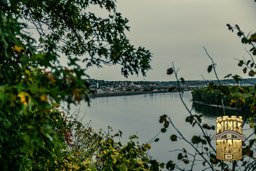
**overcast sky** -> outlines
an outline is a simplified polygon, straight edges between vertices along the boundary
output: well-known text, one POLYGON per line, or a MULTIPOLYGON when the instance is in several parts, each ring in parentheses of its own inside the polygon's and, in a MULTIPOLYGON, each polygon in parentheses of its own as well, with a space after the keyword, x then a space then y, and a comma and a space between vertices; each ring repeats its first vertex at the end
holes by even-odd
POLYGON ((217 64, 217 72, 221 78, 230 73, 242 74, 241 69, 237 65, 235 58, 249 57, 244 49, 244 45, 240 43, 240 39, 233 33, 227 29, 226 24, 228 23, 232 25, 238 24, 242 30, 247 33, 251 31, 256 31, 256 24, 255 20, 256 12, 256 3, 252 0, 160 0, 117 0, 117 10, 125 17, 129 19, 128 25, 131 27, 130 31, 127 35, 133 45, 139 46, 143 46, 150 50, 153 54, 153 58, 151 62, 152 70, 147 72, 147 77, 138 76, 131 76, 127 79, 122 76, 120 70, 120 66, 106 66, 100 69, 92 68, 87 71, 91 78, 109 80, 124 80, 165 81, 174 80, 174 76, 166 76, 166 69, 170 67, 173 61, 177 69, 180 68, 179 75, 183 77, 187 80, 198 80, 202 79, 201 74, 207 79, 215 79, 213 73, 207 74, 207 68, 210 62, 203 49, 204 45, 217 64))

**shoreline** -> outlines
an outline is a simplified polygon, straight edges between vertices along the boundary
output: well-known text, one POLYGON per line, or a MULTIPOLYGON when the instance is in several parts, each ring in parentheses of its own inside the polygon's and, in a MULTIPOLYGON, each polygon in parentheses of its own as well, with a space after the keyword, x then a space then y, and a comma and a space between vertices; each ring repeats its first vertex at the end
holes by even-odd
MULTIPOLYGON (((126 92, 110 93, 106 93, 98 94, 90 95, 91 98, 104 97, 120 96, 127 96, 134 95, 149 94, 164 93, 166 93, 179 92, 176 90, 172 91, 147 91, 131 92, 126 92)), ((183 90, 186 91, 192 91, 190 90, 183 90)))
MULTIPOLYGON (((193 103, 194 103, 207 106, 212 107, 218 108, 222 108, 222 105, 211 104, 207 104, 199 101, 193 101, 193 103)), ((224 106, 225 109, 232 110, 241 111, 241 110, 237 108, 233 108, 228 106, 224 106)))

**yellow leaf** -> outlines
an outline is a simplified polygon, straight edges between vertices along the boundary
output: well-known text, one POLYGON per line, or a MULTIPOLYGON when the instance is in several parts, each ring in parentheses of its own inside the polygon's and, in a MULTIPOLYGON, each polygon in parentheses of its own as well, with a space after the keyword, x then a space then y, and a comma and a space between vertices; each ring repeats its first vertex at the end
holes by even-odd
POLYGON ((231 107, 235 107, 235 105, 237 101, 233 99, 231 99, 230 104, 231 107))
POLYGON ((18 94, 18 97, 20 97, 21 104, 22 102, 26 107, 28 104, 26 98, 28 97, 29 100, 29 94, 25 92, 22 92, 18 94))
POLYGON ((28 79, 33 85, 34 82, 32 78, 31 77, 28 79))
POLYGON ((82 92, 81 94, 82 90, 81 88, 78 88, 73 91, 73 96, 74 96, 76 101, 77 101, 79 104, 82 99, 82 92))
POLYGON ((41 95, 40 99, 43 101, 47 101, 47 96, 48 95, 44 94, 42 95, 41 95))
POLYGON ((31 75, 30 71, 26 69, 25 72, 26 74, 30 76, 31 75))
POLYGON ((256 39, 256 34, 255 34, 251 35, 251 36, 249 40, 251 41, 255 41, 256 39))
POLYGON ((23 50, 25 49, 21 46, 14 45, 13 50, 19 53, 23 50))
POLYGON ((240 98, 239 101, 241 104, 245 104, 245 99, 240 98))

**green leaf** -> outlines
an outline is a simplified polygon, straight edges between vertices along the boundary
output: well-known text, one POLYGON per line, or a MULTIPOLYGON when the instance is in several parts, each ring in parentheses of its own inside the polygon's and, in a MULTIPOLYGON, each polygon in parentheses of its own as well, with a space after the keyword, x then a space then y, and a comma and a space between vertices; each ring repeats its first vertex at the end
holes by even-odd
POLYGON ((167 121, 164 123, 164 127, 167 128, 168 128, 169 124, 169 121, 167 121))
POLYGON ((166 128, 162 128, 161 131, 163 133, 164 133, 168 130, 166 128))
POLYGON ((177 141, 177 135, 174 134, 170 136, 171 141, 177 141))
POLYGON ((189 160, 187 159, 182 159, 182 161, 186 164, 190 163, 189 162, 189 160))
POLYGON ((208 73, 210 73, 212 71, 213 65, 211 65, 213 64, 209 65, 207 69, 208 73))
POLYGON ((197 119, 200 124, 202 120, 202 118, 201 120, 202 115, 194 115, 197 119))
POLYGON ((206 129, 210 130, 211 128, 208 124, 204 124, 201 126, 205 129, 206 129))
POLYGON ((159 138, 157 138, 153 141, 158 142, 159 140, 159 138))
POLYGON ((133 139, 137 139, 140 138, 136 135, 130 135, 129 138, 131 140, 133 139))
POLYGON ((244 37, 241 39, 241 41, 243 44, 247 44, 248 43, 248 39, 244 37))
POLYGON ((172 160, 169 160, 166 164, 166 168, 169 170, 174 170, 175 169, 175 165, 172 160))
POLYGON ((227 29, 233 32, 234 31, 231 25, 229 24, 225 25, 229 28, 227 29))
POLYGON ((215 86, 213 82, 210 82, 208 86, 210 90, 211 89, 214 89, 214 85, 215 86))
POLYGON ((161 163, 159 164, 160 168, 164 168, 165 164, 163 163, 161 163))
POLYGON ((240 30, 238 33, 237 31, 237 34, 240 38, 243 34, 240 30))
POLYGON ((240 30, 240 28, 236 23, 235 26, 236 27, 239 32, 240 30))
POLYGON ((204 150, 207 151, 209 150, 208 147, 204 147, 204 150))
POLYGON ((168 70, 167 68, 167 75, 169 75, 173 74, 174 71, 173 68, 169 68, 168 70))
POLYGON ((228 96, 230 95, 230 91, 228 86, 219 86, 218 89, 224 94, 228 96))
POLYGON ((235 75, 232 77, 236 82, 237 84, 242 80, 240 76, 239 75, 235 75))
POLYGON ((245 93, 245 91, 242 87, 238 87, 239 92, 243 94, 245 93))
POLYGON ((192 124, 194 120, 193 116, 189 116, 185 118, 187 119, 185 121, 190 123, 191 124, 192 124))
POLYGON ((241 59, 238 64, 238 66, 240 66, 241 67, 244 63, 243 59, 242 61, 241 59))
POLYGON ((213 164, 217 164, 218 163, 217 160, 211 157, 210 160, 211 163, 213 164))
POLYGON ((253 77, 255 74, 256 73, 252 70, 249 72, 249 76, 253 77))
POLYGON ((159 122, 162 123, 166 121, 167 115, 165 114, 161 116, 160 115, 160 119, 159 122))
POLYGON ((201 142, 201 138, 195 135, 194 135, 191 140, 192 143, 195 144, 199 144, 201 142))
POLYGON ((179 153, 177 159, 180 160, 183 158, 183 157, 182 153, 179 153))
POLYGON ((244 74, 245 73, 247 72, 247 68, 245 67, 243 70, 244 74))
POLYGON ((252 60, 248 60, 247 63, 247 65, 249 65, 251 61, 252 60))
POLYGON ((226 75, 224 78, 228 78, 233 75, 231 74, 226 75))
POLYGON ((256 33, 252 34, 249 40, 255 42, 256 42, 256 33))
POLYGON ((205 145, 207 144, 206 140, 202 140, 201 138, 201 143, 205 145))
POLYGON ((254 123, 250 123, 249 127, 250 125, 250 128, 252 128, 254 127, 254 123))
POLYGON ((183 85, 185 82, 185 81, 183 77, 180 78, 180 79, 183 85))

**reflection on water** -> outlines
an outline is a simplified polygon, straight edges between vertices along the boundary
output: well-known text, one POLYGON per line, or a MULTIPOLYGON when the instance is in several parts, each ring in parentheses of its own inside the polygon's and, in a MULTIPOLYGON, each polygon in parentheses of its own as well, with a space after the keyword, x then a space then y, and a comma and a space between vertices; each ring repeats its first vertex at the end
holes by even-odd
MULTIPOLYGON (((203 114, 205 118, 212 119, 216 120, 217 117, 223 116, 223 108, 209 106, 196 103, 192 103, 193 108, 197 114, 198 113, 203 114)), ((242 116, 244 120, 244 116, 246 115, 246 112, 244 111, 235 110, 225 109, 225 115, 232 116, 242 116)))

